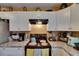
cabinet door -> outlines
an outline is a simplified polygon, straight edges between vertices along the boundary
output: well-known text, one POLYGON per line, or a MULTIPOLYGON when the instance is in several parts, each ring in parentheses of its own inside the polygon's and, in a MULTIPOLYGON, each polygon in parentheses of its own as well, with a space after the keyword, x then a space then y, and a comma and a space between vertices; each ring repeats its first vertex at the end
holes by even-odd
POLYGON ((11 12, 0 12, 0 17, 3 19, 10 19, 11 15, 11 12))
POLYGON ((48 18, 47 14, 50 12, 46 12, 40 11, 42 12, 26 12, 28 20, 29 19, 44 19, 48 18))
POLYGON ((49 16, 48 21, 48 25, 47 28, 48 26, 47 30, 50 31, 55 31, 56 25, 56 13, 54 12, 50 13, 47 15, 49 16))
POLYGON ((3 56, 4 54, 3 55, 4 47, 0 47, 0 56, 3 56))
POLYGON ((6 56, 24 56, 24 48, 20 47, 5 47, 4 52, 3 50, 3 55, 6 56))
POLYGON ((70 30, 75 31, 79 31, 79 4, 74 4, 73 6, 72 4, 71 11, 71 27, 72 29, 70 30))
POLYGON ((68 8, 70 7, 66 8, 57 12, 56 21, 56 30, 59 31, 69 31, 70 25, 70 8, 68 8))
POLYGON ((35 12, 37 13, 37 17, 40 19, 49 19, 51 17, 52 13, 53 12, 47 12, 41 11, 43 12, 35 12))
POLYGON ((27 18, 26 13, 22 12, 15 12, 11 14, 13 15, 11 16, 13 16, 10 21, 10 31, 30 31, 29 25, 30 27, 29 22, 29 20, 27 18))
POLYGON ((38 17, 36 16, 38 16, 36 12, 26 12, 26 17, 29 19, 38 19, 38 17))
POLYGON ((30 19, 48 19, 48 26, 47 30, 50 31, 54 31, 56 26, 56 12, 47 12, 41 11, 43 12, 27 12, 27 18, 30 19))

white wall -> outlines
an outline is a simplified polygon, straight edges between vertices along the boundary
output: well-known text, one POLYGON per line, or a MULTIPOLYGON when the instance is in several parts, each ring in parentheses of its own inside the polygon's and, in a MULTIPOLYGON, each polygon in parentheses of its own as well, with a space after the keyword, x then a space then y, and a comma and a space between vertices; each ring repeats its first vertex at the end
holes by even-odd
POLYGON ((34 34, 46 34, 47 32, 47 25, 41 25, 35 24, 37 25, 32 25, 31 28, 31 32, 29 33, 34 34))

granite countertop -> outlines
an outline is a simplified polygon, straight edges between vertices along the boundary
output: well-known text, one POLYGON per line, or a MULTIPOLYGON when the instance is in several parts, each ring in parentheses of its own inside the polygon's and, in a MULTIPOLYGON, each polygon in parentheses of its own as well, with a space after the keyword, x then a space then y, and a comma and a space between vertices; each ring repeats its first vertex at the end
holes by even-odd
POLYGON ((52 48, 57 47, 58 48, 62 48, 71 55, 74 56, 79 56, 79 51, 72 47, 68 45, 67 44, 67 43, 59 41, 54 41, 56 42, 51 41, 50 43, 52 47, 52 48))
POLYGON ((55 47, 61 48, 66 44, 64 42, 58 41, 52 41, 50 42, 49 42, 52 47, 54 48, 55 47))
POLYGON ((21 42, 16 41, 12 41, 1 44, 0 43, 0 47, 25 47, 26 45, 29 41, 29 40, 25 41, 21 41, 21 42))
POLYGON ((73 56, 79 56, 79 51, 72 47, 67 45, 66 44, 63 48, 73 56))

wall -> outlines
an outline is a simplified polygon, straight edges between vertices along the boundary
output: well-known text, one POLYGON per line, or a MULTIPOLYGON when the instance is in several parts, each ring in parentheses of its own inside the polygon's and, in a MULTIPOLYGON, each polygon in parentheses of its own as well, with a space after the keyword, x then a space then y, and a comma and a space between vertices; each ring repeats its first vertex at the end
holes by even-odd
MULTIPOLYGON (((19 7, 12 7, 13 9, 13 11, 24 11, 23 8, 19 7)), ((27 8, 26 12, 27 11, 36 11, 36 8, 27 8)), ((40 8, 42 12, 43 11, 48 10, 48 8, 40 8)), ((6 10, 6 11, 10 11, 8 10, 10 9, 6 10)), ((6 8, 6 7, 5 6, 5 8, 6 8)), ((2 11, 2 10, 1 9, 1 11, 2 11)))
POLYGON ((52 31, 54 32, 48 32, 47 36, 48 34, 48 39, 52 36, 53 38, 54 36, 56 40, 59 40, 59 33, 61 32, 57 31, 52 31))
POLYGON ((32 25, 30 34, 47 34, 47 25, 32 25))
POLYGON ((55 34, 57 38, 58 41, 59 39, 58 34, 61 32, 55 31, 54 33, 54 31, 50 33, 50 32, 47 31, 47 25, 32 25, 30 34, 47 34, 47 36, 48 40, 51 34, 55 34))
MULTIPOLYGON (((49 35, 47 31, 47 25, 31 25, 31 31, 29 32, 30 31, 27 32, 23 31, 25 32, 21 31, 23 32, 19 31, 17 31, 19 32, 15 31, 11 33, 25 33, 25 35, 28 35, 28 40, 30 38, 30 34, 48 34, 49 35)), ((25 40, 26 40, 26 39, 25 38, 25 40)))
MULTIPOLYGON (((60 9, 61 4, 56 4, 52 6, 52 10, 55 11, 61 10, 60 9)), ((69 6, 73 5, 72 4, 72 3, 67 4, 69 3, 66 4, 69 6)))
POLYGON ((77 31, 78 32, 74 32, 76 31, 72 32, 72 36, 77 37, 79 37, 79 32, 77 31))
POLYGON ((52 10, 57 11, 60 9, 60 5, 62 4, 57 4, 53 6, 52 9, 52 10))
MULTIPOLYGON (((6 6, 0 6, 0 11, 2 7, 3 8, 8 8, 5 10, 10 11, 8 10, 12 8, 14 12, 15 11, 23 11, 23 7, 18 7, 14 6, 16 7, 6 6)), ((51 8, 48 8, 54 10, 52 11, 56 11, 60 10, 60 7, 61 3, 56 3, 56 4, 51 6, 51 8)), ((36 11, 37 6, 35 9, 35 7, 33 8, 27 8, 27 11, 36 11)), ((49 9, 47 8, 41 8, 42 11, 48 10, 49 9)), ((67 3, 69 7, 72 3, 67 3)))

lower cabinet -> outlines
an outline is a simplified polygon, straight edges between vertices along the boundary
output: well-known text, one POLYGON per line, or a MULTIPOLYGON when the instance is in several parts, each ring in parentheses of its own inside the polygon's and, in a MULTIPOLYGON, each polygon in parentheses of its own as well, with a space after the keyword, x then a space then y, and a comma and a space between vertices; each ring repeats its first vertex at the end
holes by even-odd
POLYGON ((0 56, 24 56, 25 55, 24 52, 24 48, 22 47, 0 47, 0 56))
POLYGON ((0 47, 0 56, 3 56, 3 51, 4 51, 3 47, 0 47))

